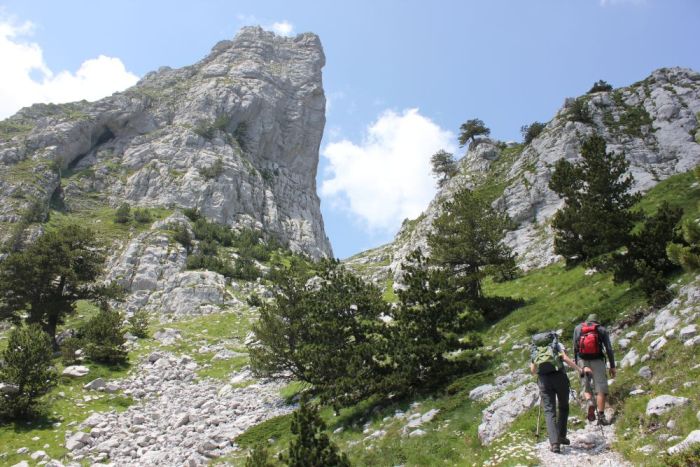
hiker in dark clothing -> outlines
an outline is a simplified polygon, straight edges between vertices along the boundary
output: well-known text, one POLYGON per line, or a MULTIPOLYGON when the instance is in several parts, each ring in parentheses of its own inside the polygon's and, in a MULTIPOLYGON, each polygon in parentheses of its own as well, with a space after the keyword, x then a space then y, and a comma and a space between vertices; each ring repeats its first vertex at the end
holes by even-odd
POLYGON ((614 378, 616 374, 614 355, 608 332, 599 322, 596 314, 590 314, 585 322, 576 326, 573 337, 574 353, 575 359, 579 365, 589 370, 582 376, 581 381, 587 406, 587 417, 589 421, 597 420, 598 425, 605 425, 609 423, 604 414, 606 397, 608 393, 608 386, 605 359, 606 354, 610 369, 610 375, 614 378), (594 388, 596 393, 596 401, 595 405, 592 396, 594 388))
POLYGON ((569 394, 570 384, 562 361, 580 373, 584 371, 565 353, 564 347, 559 343, 555 333, 549 332, 533 336, 533 343, 530 368, 532 374, 538 376, 538 385, 546 423, 551 451, 557 453, 561 453, 561 444, 570 445, 567 435, 567 427, 569 408, 569 394))

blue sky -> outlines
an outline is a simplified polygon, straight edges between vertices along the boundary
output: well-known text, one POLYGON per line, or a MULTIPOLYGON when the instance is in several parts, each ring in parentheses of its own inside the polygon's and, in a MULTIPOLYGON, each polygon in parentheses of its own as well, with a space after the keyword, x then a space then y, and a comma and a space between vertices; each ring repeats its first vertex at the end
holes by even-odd
POLYGON ((700 2, 693 0, 573 0, 394 1, 384 0, 342 2, 300 1, 115 1, 0 1, 0 116, 5 116, 23 95, 6 75, 22 81, 27 93, 44 99, 97 98, 127 84, 162 65, 178 67, 200 60, 218 40, 232 37, 242 25, 256 24, 288 34, 311 31, 320 35, 327 58, 323 81, 329 103, 325 136, 322 143, 318 182, 326 228, 337 256, 342 258, 391 240, 404 218, 417 216, 434 194, 434 181, 430 178, 428 160, 433 151, 443 147, 461 154, 454 137, 461 122, 478 116, 491 128, 493 138, 517 141, 522 124, 549 120, 567 97, 582 94, 599 78, 621 87, 644 78, 657 67, 682 66, 700 70, 699 40, 700 2))

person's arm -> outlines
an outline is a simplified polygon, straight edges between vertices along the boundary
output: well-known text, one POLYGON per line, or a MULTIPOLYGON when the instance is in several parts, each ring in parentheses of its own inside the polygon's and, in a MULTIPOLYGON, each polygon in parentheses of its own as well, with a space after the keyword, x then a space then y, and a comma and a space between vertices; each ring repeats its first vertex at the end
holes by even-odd
POLYGON ((575 363, 564 351, 561 351, 561 356, 563 361, 568 365, 575 370, 581 375, 583 374, 584 371, 585 370, 575 363))
POLYGON ((602 325, 599 329, 605 350, 609 363, 611 376, 615 377, 616 371, 614 356, 611 343, 608 332, 602 325))
POLYGON ((578 356, 579 348, 578 343, 580 336, 580 325, 577 325, 574 330, 573 339, 573 352, 574 360, 578 360, 578 356))
POLYGON ((530 365, 530 370, 533 375, 536 375, 536 366, 534 362, 531 362, 530 365))

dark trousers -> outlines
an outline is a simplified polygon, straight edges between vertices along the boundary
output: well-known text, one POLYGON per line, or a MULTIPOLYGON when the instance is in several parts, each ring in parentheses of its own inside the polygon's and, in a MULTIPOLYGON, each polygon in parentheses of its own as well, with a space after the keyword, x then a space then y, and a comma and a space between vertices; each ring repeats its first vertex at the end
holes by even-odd
POLYGON ((570 385, 568 377, 564 371, 559 371, 547 374, 540 374, 538 384, 540 392, 550 444, 559 443, 561 439, 565 438, 567 433, 567 425, 569 409, 569 391, 570 385))

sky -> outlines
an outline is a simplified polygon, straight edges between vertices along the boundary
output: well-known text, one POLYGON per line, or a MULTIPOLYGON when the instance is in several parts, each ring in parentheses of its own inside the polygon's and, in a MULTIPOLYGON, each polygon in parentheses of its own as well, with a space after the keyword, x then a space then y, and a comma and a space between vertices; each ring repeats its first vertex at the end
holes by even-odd
POLYGON ((323 74, 327 105, 327 122, 321 147, 317 184, 325 226, 336 257, 344 258, 391 241, 405 219, 418 217, 437 191, 429 162, 430 156, 441 148, 462 157, 456 138, 460 124, 471 118, 481 118, 491 130, 492 137, 506 141, 521 139, 520 126, 551 119, 567 97, 583 94, 600 78, 619 88, 640 80, 659 67, 681 66, 700 71, 699 38, 700 0, 431 0, 355 0, 351 2, 232 0, 166 1, 0 0, 0 119, 34 102, 64 102, 83 99, 94 100, 133 85, 144 74, 161 66, 181 67, 203 58, 217 41, 233 37, 240 26, 257 25, 285 36, 310 31, 320 35, 327 61, 323 74))

